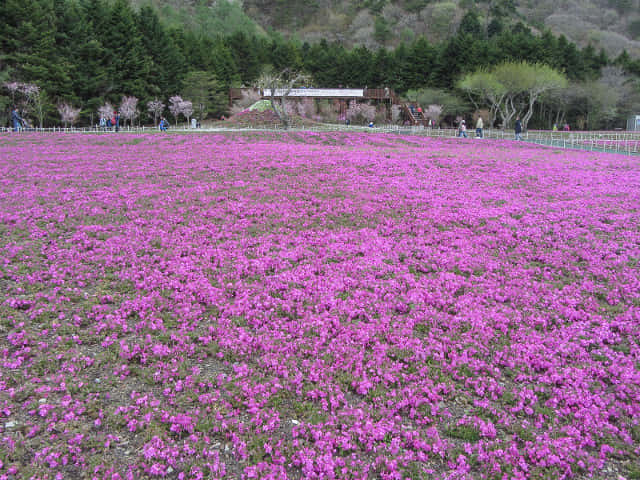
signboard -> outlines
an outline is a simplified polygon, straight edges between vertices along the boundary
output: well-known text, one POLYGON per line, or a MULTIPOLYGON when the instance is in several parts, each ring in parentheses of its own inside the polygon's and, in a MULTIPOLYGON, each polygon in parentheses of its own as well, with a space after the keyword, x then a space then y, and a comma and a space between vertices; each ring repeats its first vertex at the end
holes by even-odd
MULTIPOLYGON (((327 89, 297 88, 290 91, 288 95, 290 97, 301 97, 324 98, 355 98, 364 97, 364 89, 327 89)), ((279 97, 286 93, 286 89, 275 89, 274 96, 279 97)), ((267 97, 271 97, 271 89, 264 89, 263 96, 267 97)))

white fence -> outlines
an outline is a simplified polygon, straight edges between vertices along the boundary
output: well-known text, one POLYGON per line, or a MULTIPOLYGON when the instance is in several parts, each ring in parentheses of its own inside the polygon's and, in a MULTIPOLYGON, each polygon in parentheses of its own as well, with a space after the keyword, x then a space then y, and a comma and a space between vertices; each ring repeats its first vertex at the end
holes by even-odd
MULTIPOLYGON (((532 130, 522 134, 524 141, 553 147, 617 153, 632 155, 640 155, 640 132, 620 131, 582 132, 540 131, 532 130)), ((457 136, 457 130, 452 128, 438 129, 426 128, 422 126, 407 126, 385 125, 378 127, 366 127, 331 124, 321 124, 316 126, 308 127, 293 126, 289 131, 329 132, 333 131, 348 132, 380 132, 446 138, 452 138, 457 136)), ((191 129, 187 125, 175 126, 170 127, 169 131, 175 133, 265 131, 280 131, 284 129, 281 124, 274 123, 273 125, 258 127, 219 127, 191 129)), ((113 128, 70 128, 55 127, 51 128, 29 128, 21 132, 63 133, 89 133, 108 134, 115 133, 113 128)), ((514 140, 514 131, 484 129, 483 134, 484 138, 503 140, 514 140)), ((158 127, 142 126, 128 126, 119 128, 119 133, 146 133, 159 132, 158 127)), ((471 129, 467 131, 469 138, 475 137, 475 130, 471 129)), ((12 129, 0 127, 0 133, 13 131, 12 129)))

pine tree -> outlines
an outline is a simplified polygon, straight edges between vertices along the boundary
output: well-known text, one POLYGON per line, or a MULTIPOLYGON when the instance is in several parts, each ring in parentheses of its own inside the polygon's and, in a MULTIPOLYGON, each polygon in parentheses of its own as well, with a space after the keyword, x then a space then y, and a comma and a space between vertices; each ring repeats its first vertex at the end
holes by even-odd
POLYGON ((133 95, 140 98, 149 98, 148 87, 152 84, 151 71, 151 59, 144 50, 141 37, 136 27, 133 11, 126 0, 116 0, 111 9, 108 25, 107 40, 105 44, 110 60, 109 77, 112 83, 111 88, 113 94, 109 96, 115 101, 119 100, 122 94, 133 95))

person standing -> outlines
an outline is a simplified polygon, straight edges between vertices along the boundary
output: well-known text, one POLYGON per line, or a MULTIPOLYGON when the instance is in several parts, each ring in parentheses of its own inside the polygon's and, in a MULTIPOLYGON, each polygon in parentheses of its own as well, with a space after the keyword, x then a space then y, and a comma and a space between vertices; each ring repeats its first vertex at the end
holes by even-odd
POLYGON ((119 128, 120 114, 118 111, 114 111, 114 119, 115 131, 118 132, 119 132, 119 128))
POLYGON ((516 118, 515 127, 515 140, 523 140, 522 135, 522 125, 519 116, 516 118))
POLYGON ((481 116, 479 116, 476 125, 476 138, 483 138, 483 120, 481 116))
POLYGON ((19 113, 18 108, 14 107, 11 112, 11 119, 13 126, 13 131, 16 132, 21 130, 22 128, 23 120, 19 113))

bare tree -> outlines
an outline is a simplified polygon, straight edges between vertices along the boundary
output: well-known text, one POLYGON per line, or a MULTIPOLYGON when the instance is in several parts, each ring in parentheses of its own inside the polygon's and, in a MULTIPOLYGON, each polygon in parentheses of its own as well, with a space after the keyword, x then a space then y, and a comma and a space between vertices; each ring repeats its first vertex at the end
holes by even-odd
POLYGON ((295 85, 305 82, 307 80, 307 76, 300 73, 293 72, 288 69, 277 73, 272 70, 268 70, 263 73, 258 81, 259 87, 263 89, 265 95, 269 97, 271 107, 285 129, 289 128, 291 121, 289 112, 287 110, 287 99, 295 85))
POLYGON ((164 111, 165 106, 166 105, 156 98, 156 99, 152 100, 147 103, 148 110, 154 115, 154 125, 157 125, 157 120, 159 116, 161 116, 163 111, 164 111))
POLYGON ((77 121, 77 119, 81 110, 80 108, 75 108, 71 105, 67 103, 59 104, 57 108, 62 120, 64 124, 64 128, 67 128, 68 123, 72 125, 77 121))
POLYGON ((131 127, 133 119, 137 117, 138 113, 137 107, 138 101, 137 97, 129 96, 123 96, 121 100, 120 109, 120 113, 124 120, 129 120, 131 127))

